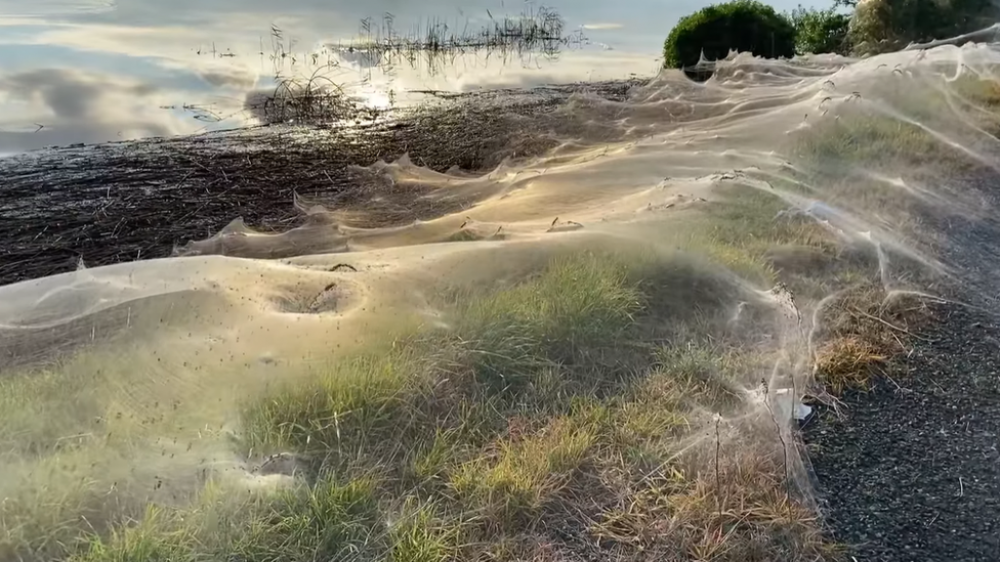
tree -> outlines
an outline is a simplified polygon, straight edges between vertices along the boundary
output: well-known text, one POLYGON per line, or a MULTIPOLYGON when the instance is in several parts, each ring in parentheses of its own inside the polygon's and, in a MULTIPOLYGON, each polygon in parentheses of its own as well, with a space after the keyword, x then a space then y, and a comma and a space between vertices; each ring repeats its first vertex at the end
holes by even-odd
POLYGON ((664 44, 664 65, 673 68, 682 68, 698 64, 703 52, 706 59, 713 60, 725 59, 732 50, 773 58, 795 56, 795 30, 789 18, 777 13, 774 9, 755 0, 736 0, 728 3, 713 5, 681 19, 671 31, 664 44))
POLYGON ((858 3, 850 22, 849 39, 858 54, 871 54, 899 49, 912 42, 924 42, 953 37, 982 29, 994 23, 997 10, 991 0, 867 0, 858 3))
POLYGON ((847 54, 850 50, 848 39, 849 26, 851 19, 850 15, 837 12, 835 8, 825 10, 807 9, 800 6, 792 12, 790 17, 796 32, 796 50, 798 54, 817 53, 828 53, 847 54))

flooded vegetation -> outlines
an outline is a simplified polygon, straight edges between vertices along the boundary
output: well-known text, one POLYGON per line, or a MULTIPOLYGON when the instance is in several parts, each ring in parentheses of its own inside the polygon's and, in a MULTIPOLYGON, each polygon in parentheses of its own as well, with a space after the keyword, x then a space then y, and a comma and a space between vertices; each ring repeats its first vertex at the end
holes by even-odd
MULTIPOLYGON (((377 24, 371 17, 361 21, 358 39, 325 45, 316 53, 298 55, 293 52, 281 29, 272 28, 270 61, 274 67, 274 91, 254 91, 246 98, 245 109, 261 124, 325 124, 374 120, 396 108, 397 96, 390 83, 382 103, 374 104, 349 92, 352 84, 337 84, 337 69, 343 64, 355 65, 363 72, 359 86, 369 83, 373 69, 391 77, 397 67, 404 65, 432 76, 455 64, 457 59, 468 56, 498 58, 502 64, 539 64, 539 60, 553 62, 563 49, 580 45, 586 40, 581 31, 566 35, 564 18, 551 8, 529 6, 526 11, 517 17, 505 16, 498 20, 487 10, 490 22, 477 30, 467 22, 458 29, 441 20, 432 19, 402 35, 395 27, 395 16, 386 12, 377 24)), ((429 94, 434 92, 418 91, 412 94, 429 94)))

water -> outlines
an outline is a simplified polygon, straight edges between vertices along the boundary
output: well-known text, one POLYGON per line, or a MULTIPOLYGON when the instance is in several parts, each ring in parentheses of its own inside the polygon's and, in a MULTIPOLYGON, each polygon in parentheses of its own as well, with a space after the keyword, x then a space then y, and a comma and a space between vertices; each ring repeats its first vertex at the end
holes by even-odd
MULTIPOLYGON (((500 54, 470 53, 450 60, 431 76, 425 63, 397 65, 390 70, 373 68, 357 57, 331 55, 327 46, 358 38, 363 20, 370 19, 373 29, 383 28, 390 13, 393 27, 404 37, 433 23, 448 25, 451 30, 477 29, 495 18, 513 17, 541 6, 515 1, 362 2, 229 2, 165 4, 151 0, 18 2, 6 0, 0 3, 0 59, 4 60, 4 78, 0 86, 0 153, 28 150, 40 147, 181 134, 253 123, 244 107, 247 95, 257 89, 271 90, 276 71, 286 75, 308 75, 316 71, 358 92, 375 108, 388 105, 390 89, 398 95, 412 89, 467 90, 496 87, 517 87, 556 82, 625 78, 634 73, 645 76, 655 73, 662 43, 675 20, 703 4, 693 1, 666 3, 647 0, 620 5, 606 2, 553 2, 546 5, 563 15, 567 32, 582 31, 590 42, 562 52, 557 61, 547 57, 513 57, 505 62, 500 54), (277 63, 270 59, 277 51, 271 28, 282 30, 282 47, 290 55, 277 63)), ((777 9, 793 9, 797 2, 786 0, 774 3, 777 9)))

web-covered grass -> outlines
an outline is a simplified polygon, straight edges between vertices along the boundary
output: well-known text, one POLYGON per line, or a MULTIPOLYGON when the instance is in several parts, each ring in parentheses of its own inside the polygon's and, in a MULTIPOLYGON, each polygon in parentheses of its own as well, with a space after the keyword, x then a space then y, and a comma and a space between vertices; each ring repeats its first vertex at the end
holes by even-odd
POLYGON ((550 250, 537 266, 497 283, 434 287, 440 318, 390 338, 366 335, 366 347, 317 363, 263 387, 177 387, 167 372, 85 352, 63 364, 0 376, 0 434, 5 500, 0 506, 0 559, 91 562, 240 560, 246 562, 343 560, 356 561, 590 560, 807 561, 838 559, 842 551, 825 537, 805 474, 785 394, 829 400, 847 388, 868 388, 931 317, 920 295, 890 286, 885 275, 888 250, 820 218, 788 213, 791 196, 818 199, 885 230, 927 234, 921 213, 942 210, 877 175, 894 171, 983 172, 974 150, 955 150, 942 139, 955 138, 966 149, 977 147, 962 116, 996 107, 996 89, 977 81, 965 83, 917 108, 898 90, 896 110, 915 117, 951 106, 955 95, 976 103, 955 114, 955 128, 940 120, 921 127, 876 111, 850 112, 796 136, 795 162, 785 177, 732 178, 727 187, 716 186, 712 200, 651 227, 635 239, 588 247, 588 238, 550 250), (222 449, 235 460, 227 468, 243 475, 208 472, 165 484, 172 495, 146 493, 175 457, 192 459, 222 449), (135 407, 150 400, 129 395, 136 380, 159 381, 139 387, 164 401, 148 412, 135 407), (227 401, 200 414, 195 394, 226 391, 227 401), (219 418, 232 423, 233 433, 217 430, 219 418), (857 169, 837 177, 847 162, 857 169), (163 449, 155 463, 145 455, 163 449))

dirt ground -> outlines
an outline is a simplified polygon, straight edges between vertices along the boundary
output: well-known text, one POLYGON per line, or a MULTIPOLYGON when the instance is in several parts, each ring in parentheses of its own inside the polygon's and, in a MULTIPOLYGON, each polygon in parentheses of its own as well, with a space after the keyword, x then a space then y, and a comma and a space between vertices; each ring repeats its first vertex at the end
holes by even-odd
POLYGON ((0 285, 72 270, 82 263, 90 267, 126 261, 170 256, 176 246, 209 236, 240 216, 257 231, 285 231, 303 219, 293 206, 294 194, 337 208, 364 206, 374 224, 395 224, 439 215, 453 209, 422 203, 419 189, 399 191, 361 168, 379 160, 392 161, 408 153, 413 162, 442 172, 456 167, 467 172, 482 172, 495 168, 502 160, 540 154, 565 139, 610 140, 621 134, 562 110, 573 95, 585 94, 585 99, 622 100, 637 82, 607 82, 446 96, 430 96, 427 104, 378 121, 351 125, 271 126, 180 137, 51 149, 0 159, 0 241, 0 285))

